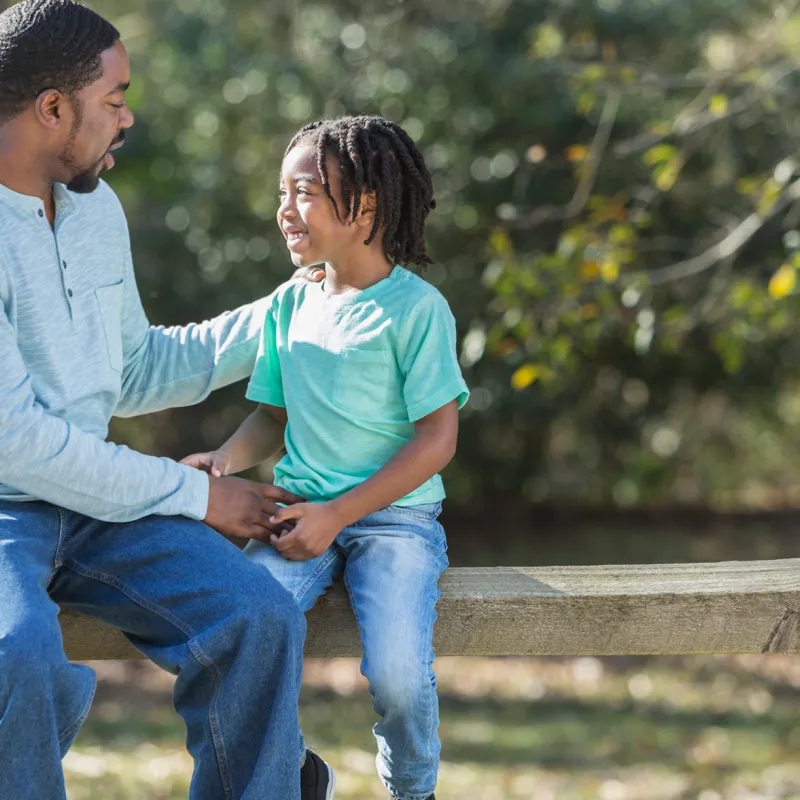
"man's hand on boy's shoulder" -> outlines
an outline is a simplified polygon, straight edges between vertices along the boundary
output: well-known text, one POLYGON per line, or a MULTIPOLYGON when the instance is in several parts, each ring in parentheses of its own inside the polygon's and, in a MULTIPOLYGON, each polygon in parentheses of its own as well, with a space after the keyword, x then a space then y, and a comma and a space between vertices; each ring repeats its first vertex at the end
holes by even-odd
POLYGON ((288 505, 286 508, 280 508, 271 519, 272 524, 283 525, 295 523, 292 531, 269 537, 270 541, 281 556, 289 560, 308 560, 319 556, 326 552, 344 526, 333 510, 329 503, 302 503, 288 505))
POLYGON ((308 266, 297 268, 292 275, 292 279, 304 279, 310 282, 319 282, 323 280, 325 276, 325 271, 323 267, 317 266, 308 266))

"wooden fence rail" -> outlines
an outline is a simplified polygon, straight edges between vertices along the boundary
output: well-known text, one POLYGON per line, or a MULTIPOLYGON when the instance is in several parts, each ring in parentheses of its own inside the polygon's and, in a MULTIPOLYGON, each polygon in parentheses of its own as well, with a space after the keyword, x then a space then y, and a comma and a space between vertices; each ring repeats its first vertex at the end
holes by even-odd
MULTIPOLYGON (((623 566, 452 568, 443 575, 435 636, 437 655, 576 655, 800 652, 800 558, 765 561, 623 566)), ((358 656, 361 650, 355 623, 343 587, 335 586, 310 613, 306 657, 358 656)), ((74 660, 141 658, 118 631, 64 610, 60 616, 67 654, 74 660)))

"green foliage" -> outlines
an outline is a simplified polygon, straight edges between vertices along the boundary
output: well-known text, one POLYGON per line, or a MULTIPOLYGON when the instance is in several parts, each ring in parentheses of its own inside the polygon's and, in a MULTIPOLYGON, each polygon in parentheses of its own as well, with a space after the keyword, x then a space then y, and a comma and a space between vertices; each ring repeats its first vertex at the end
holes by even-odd
MULTIPOLYGON (((133 58, 131 103, 139 120, 111 178, 130 215, 140 286, 153 321, 171 323, 204 317, 268 293, 292 271, 273 219, 277 206, 276 179, 284 146, 297 127, 318 116, 377 112, 403 123, 424 150, 435 179, 438 208, 431 218, 430 241, 436 263, 425 276, 445 292, 456 314, 473 398, 465 413, 459 455, 448 476, 451 496, 462 503, 490 501, 501 491, 535 501, 573 497, 594 501, 701 500, 737 504, 739 495, 724 461, 708 484, 691 461, 692 405, 714 391, 755 409, 778 431, 782 422, 773 398, 797 362, 794 280, 800 241, 794 156, 798 120, 795 69, 800 21, 766 2, 707 0, 700 4, 614 3, 494 0, 413 5, 397 2, 272 3, 268 7, 239 0, 177 0, 173 3, 97 0, 95 7, 118 24, 133 58)), ((178 455, 217 444, 246 412, 237 386, 202 407, 117 426, 116 433, 140 447, 178 455)), ((727 460, 746 455, 732 432, 727 460)), ((781 458, 790 461, 795 444, 787 437, 781 458)))

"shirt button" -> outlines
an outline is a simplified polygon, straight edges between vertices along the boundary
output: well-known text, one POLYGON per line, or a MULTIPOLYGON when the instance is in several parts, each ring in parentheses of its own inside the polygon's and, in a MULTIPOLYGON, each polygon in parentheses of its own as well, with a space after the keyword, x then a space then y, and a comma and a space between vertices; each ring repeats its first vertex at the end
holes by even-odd
POLYGON ((64 261, 62 263, 65 270, 67 269, 67 263, 68 262, 64 261))
POLYGON ((37 211, 39 217, 43 217, 44 215, 44 213, 42 209, 39 209, 38 212, 37 211))
POLYGON ((71 299, 73 296, 73 291, 70 289, 68 289, 68 295, 71 299))

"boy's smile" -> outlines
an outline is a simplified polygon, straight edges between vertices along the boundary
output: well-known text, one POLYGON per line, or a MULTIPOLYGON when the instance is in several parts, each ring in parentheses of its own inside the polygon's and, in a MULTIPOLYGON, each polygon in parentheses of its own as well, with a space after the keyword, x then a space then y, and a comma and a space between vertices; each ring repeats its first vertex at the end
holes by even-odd
MULTIPOLYGON (((342 220, 337 216, 335 207, 325 191, 317 162, 316 147, 299 144, 286 155, 282 167, 280 186, 280 204, 277 214, 277 219, 295 267, 326 263, 336 263, 351 258, 358 251, 362 251, 365 237, 363 226, 348 219, 342 220)), ((339 209, 344 209, 338 163, 330 157, 326 165, 331 192, 339 209)))

